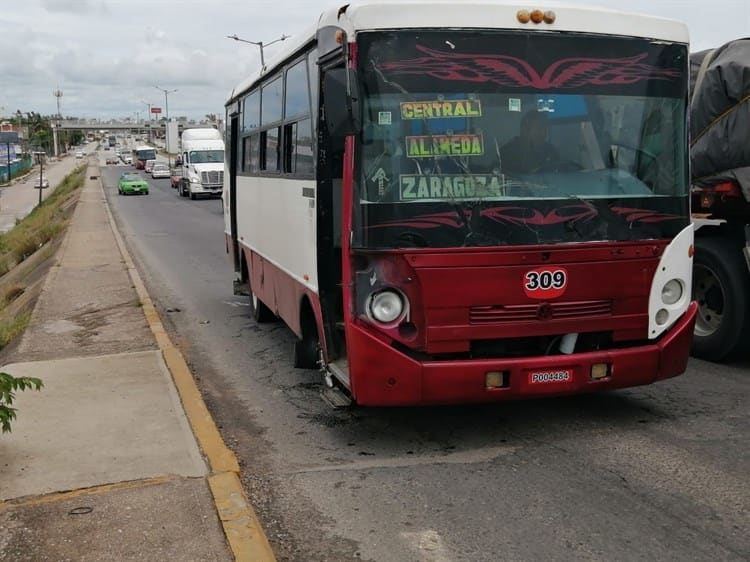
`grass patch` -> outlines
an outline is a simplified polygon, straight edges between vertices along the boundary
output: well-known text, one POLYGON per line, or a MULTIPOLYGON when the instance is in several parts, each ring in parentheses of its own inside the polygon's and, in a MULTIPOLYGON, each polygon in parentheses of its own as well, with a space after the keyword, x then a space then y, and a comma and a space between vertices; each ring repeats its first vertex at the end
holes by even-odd
POLYGON ((8 320, 0 322, 0 349, 4 348, 9 342, 22 333, 28 326, 31 316, 31 312, 28 311, 8 320))
POLYGON ((80 167, 67 176, 49 196, 26 217, 18 222, 14 228, 5 234, 0 234, 0 276, 4 275, 13 267, 28 258, 48 242, 64 232, 67 221, 66 205, 83 185, 86 171, 86 167, 80 167))
POLYGON ((18 285, 12 285, 5 290, 4 296, 2 300, 2 309, 6 306, 22 295, 25 291, 25 287, 18 285))

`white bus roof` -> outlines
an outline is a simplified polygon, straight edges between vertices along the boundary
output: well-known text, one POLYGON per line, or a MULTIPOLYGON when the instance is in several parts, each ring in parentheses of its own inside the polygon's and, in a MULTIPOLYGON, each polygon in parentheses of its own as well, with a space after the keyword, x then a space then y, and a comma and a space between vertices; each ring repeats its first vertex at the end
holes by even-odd
POLYGON ((228 102, 246 91, 265 74, 271 72, 291 55, 316 38, 317 30, 331 26, 343 29, 351 39, 360 31, 394 29, 506 29, 524 31, 549 31, 591 33, 628 37, 635 37, 687 44, 689 40, 687 25, 675 20, 596 7, 552 2, 540 2, 534 5, 502 0, 356 0, 349 3, 342 3, 323 12, 316 23, 283 43, 283 48, 276 52, 266 66, 239 83, 231 92, 228 102), (553 10, 557 16, 553 24, 521 24, 517 18, 518 10, 553 10))
POLYGON ((151 146, 147 145, 139 145, 141 146, 136 146, 134 150, 136 151, 149 150, 155 150, 155 148, 151 146))

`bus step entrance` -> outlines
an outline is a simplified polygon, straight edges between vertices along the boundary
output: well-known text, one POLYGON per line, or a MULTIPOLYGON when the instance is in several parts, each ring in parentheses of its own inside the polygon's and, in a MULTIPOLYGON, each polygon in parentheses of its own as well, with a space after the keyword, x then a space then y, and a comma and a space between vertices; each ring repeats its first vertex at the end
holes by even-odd
POLYGON ((334 409, 341 409, 350 407, 352 404, 351 398, 336 386, 332 387, 325 386, 321 391, 321 398, 334 409))

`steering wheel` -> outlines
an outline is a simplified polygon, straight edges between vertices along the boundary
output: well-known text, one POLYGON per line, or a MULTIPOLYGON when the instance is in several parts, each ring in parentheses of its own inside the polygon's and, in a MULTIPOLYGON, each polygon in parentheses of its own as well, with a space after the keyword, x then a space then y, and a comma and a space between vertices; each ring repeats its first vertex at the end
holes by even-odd
MULTIPOLYGON (((616 142, 610 142, 610 146, 626 149, 635 152, 639 157, 644 156, 650 161, 644 166, 649 167, 658 161, 658 156, 644 149, 644 148, 616 142)), ((635 164, 639 163, 640 158, 638 158, 635 164)))
POLYGON ((562 173, 579 171, 584 168, 576 162, 569 160, 561 160, 559 161, 548 162, 533 170, 537 173, 556 172, 562 173))
POLYGON ((400 247, 409 247, 424 248, 429 247, 429 243, 425 237, 418 233, 413 231, 405 231, 398 234, 394 239, 394 243, 400 247))

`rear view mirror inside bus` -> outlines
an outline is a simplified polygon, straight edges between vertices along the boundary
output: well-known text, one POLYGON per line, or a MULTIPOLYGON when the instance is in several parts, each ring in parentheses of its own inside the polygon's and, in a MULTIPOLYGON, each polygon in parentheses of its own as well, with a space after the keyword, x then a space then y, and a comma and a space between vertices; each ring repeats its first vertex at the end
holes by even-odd
POLYGON ((324 82, 325 117, 329 133, 332 137, 341 137, 358 133, 361 126, 359 95, 359 85, 356 71, 352 70, 347 71, 343 67, 326 71, 324 82), (349 82, 349 87, 347 87, 347 78, 349 82))

